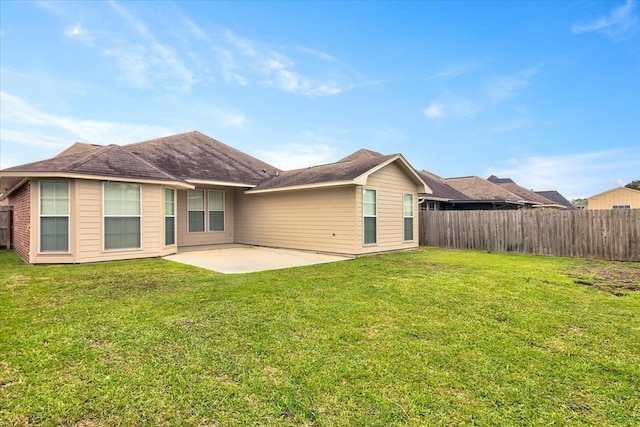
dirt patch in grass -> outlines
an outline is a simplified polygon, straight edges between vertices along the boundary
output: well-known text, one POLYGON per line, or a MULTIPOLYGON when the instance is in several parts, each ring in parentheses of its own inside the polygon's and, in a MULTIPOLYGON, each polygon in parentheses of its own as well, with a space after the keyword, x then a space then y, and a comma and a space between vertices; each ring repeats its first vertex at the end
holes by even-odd
POLYGON ((605 264, 592 264, 582 265, 573 269, 569 274, 576 284, 595 288, 601 291, 608 292, 618 296, 623 296, 625 291, 640 292, 640 264, 636 263, 614 263, 610 262, 605 264))

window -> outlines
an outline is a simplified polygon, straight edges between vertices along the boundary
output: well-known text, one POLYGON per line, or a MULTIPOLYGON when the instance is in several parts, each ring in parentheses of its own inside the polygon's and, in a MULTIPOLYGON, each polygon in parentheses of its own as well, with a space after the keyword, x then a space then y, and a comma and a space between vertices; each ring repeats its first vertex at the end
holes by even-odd
POLYGON ((224 191, 218 190, 209 190, 208 194, 209 222, 209 231, 224 231, 224 218, 225 204, 224 198, 225 194, 224 191))
POLYGON ((187 190, 187 196, 188 200, 187 204, 188 214, 188 232, 204 232, 205 230, 204 190, 187 190))
POLYGON ((363 205, 364 227, 364 244, 373 244, 377 243, 377 203, 376 190, 365 189, 363 196, 363 205))
POLYGON ((165 245, 167 246, 175 244, 175 190, 170 188, 165 188, 165 245))
POLYGON ((631 206, 629 205, 614 205, 613 204, 612 209, 631 209, 631 206))
POLYGON ((403 198, 403 210, 404 232, 404 241, 410 241, 414 240, 413 234, 413 221, 414 217, 413 208, 413 194, 405 194, 403 198))
POLYGON ((423 211, 433 211, 437 210, 437 203, 432 201, 423 201, 420 205, 420 210, 423 211))
POLYGON ((40 252, 69 252, 69 186, 68 181, 41 181, 40 186, 40 252))
POLYGON ((104 250, 125 249, 137 249, 141 247, 141 186, 136 184, 114 183, 104 183, 104 250))

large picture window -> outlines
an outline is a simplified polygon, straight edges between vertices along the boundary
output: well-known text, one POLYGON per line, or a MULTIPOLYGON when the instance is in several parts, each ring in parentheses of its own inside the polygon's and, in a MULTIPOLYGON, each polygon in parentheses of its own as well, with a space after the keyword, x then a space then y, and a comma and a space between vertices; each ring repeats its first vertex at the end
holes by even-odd
POLYGON ((363 194, 364 238, 364 244, 373 244, 377 243, 377 195, 375 190, 365 189, 363 194))
POLYGON ((167 246, 175 244, 175 190, 170 188, 165 188, 165 245, 167 246))
POLYGON ((403 217, 404 225, 403 223, 404 233, 404 241, 410 241, 414 240, 413 234, 413 224, 414 220, 413 205, 413 194, 405 194, 403 198, 403 217))
POLYGON ((40 186, 40 252, 69 252, 69 182, 60 180, 56 181, 41 181, 40 186))
POLYGON ((218 190, 209 190, 208 194, 209 222, 209 231, 224 231, 224 221, 225 207, 224 198, 225 194, 224 191, 218 190))
POLYGON ((187 190, 188 227, 188 232, 205 232, 205 213, 204 194, 204 190, 187 190))
POLYGON ((123 249, 136 249, 141 247, 141 186, 136 184, 116 183, 104 183, 104 246, 105 250, 123 249))

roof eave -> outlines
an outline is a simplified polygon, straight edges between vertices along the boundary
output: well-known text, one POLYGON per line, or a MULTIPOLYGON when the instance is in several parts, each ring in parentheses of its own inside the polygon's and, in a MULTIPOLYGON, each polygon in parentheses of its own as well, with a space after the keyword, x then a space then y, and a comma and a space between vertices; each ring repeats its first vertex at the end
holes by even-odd
POLYGON ((269 193, 300 190, 315 189, 334 187, 352 185, 362 185, 354 180, 347 180, 343 181, 335 181, 319 183, 299 185, 280 187, 269 188, 263 189, 250 189, 245 191, 245 194, 252 194, 269 193))
POLYGON ((186 182, 195 185, 200 185, 223 186, 230 187, 249 188, 253 188, 257 185, 246 183, 221 181, 209 180, 187 179, 186 182))
POLYGON ((134 178, 136 177, 123 177, 107 175, 86 174, 66 172, 36 172, 16 171, 14 172, 2 172, 1 177, 24 177, 25 179, 36 178, 56 178, 79 179, 120 182, 129 182, 145 184, 158 184, 167 185, 182 189, 192 189, 195 187, 187 182, 168 179, 134 178))

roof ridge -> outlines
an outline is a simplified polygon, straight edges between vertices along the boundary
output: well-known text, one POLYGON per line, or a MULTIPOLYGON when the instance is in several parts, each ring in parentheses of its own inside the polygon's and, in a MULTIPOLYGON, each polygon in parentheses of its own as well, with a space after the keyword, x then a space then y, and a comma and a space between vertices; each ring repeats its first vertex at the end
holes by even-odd
POLYGON ((204 135, 197 131, 193 130, 193 131, 184 132, 165 136, 136 142, 130 143, 123 145, 123 147, 130 147, 138 145, 141 145, 146 143, 153 142, 172 137, 177 137, 189 134, 197 133, 203 135, 204 135))
POLYGON ((118 146, 114 144, 109 144, 89 153, 75 161, 70 164, 62 169, 69 171, 74 169, 86 163, 98 155, 110 150, 118 146))

